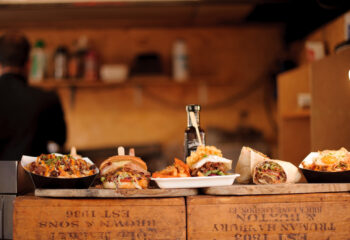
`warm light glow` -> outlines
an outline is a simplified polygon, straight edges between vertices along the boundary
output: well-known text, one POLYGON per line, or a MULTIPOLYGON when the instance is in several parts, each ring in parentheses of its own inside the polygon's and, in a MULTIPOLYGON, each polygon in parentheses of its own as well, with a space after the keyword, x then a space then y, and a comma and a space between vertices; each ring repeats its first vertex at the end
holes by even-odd
POLYGON ((350 69, 348 72, 348 78, 350 82, 350 69))

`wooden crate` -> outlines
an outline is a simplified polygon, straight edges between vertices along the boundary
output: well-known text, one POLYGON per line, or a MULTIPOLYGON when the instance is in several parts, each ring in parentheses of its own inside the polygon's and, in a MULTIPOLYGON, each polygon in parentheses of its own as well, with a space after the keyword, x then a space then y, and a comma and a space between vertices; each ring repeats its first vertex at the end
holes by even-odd
POLYGON ((195 196, 187 198, 187 232, 188 240, 200 239, 217 240, 229 239, 232 240, 341 240, 350 240, 350 193, 329 193, 327 194, 307 194, 260 196, 219 197, 211 196, 195 196))
POLYGON ((171 240, 180 239, 186 239, 186 219, 185 202, 184 198, 124 199, 55 199, 24 196, 22 197, 17 197, 14 204, 14 225, 13 234, 14 240, 68 240, 72 239, 79 240, 90 240, 139 239, 146 240, 167 239, 171 240))

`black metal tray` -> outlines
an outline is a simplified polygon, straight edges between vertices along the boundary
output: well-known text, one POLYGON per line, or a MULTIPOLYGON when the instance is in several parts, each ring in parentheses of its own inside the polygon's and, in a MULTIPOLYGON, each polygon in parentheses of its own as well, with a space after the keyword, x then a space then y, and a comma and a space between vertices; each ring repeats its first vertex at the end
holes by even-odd
MULTIPOLYGON (((35 174, 28 171, 24 166, 33 161, 37 158, 33 157, 23 156, 21 162, 22 167, 24 168, 26 172, 30 177, 36 189, 82 189, 89 188, 94 181, 94 180, 99 173, 98 167, 97 169, 96 167, 95 173, 94 175, 86 176, 87 177, 71 178, 64 178, 48 177, 35 174)), ((83 160, 88 161, 86 162, 94 164, 91 160, 87 158, 83 158, 83 160)))
POLYGON ((327 172, 315 171, 307 169, 300 168, 308 183, 350 183, 350 171, 336 172, 327 172))

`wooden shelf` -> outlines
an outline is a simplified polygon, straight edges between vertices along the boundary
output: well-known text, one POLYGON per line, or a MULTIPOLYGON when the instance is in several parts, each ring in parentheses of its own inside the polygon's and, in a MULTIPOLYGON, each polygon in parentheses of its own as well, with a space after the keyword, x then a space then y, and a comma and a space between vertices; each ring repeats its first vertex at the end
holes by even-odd
POLYGON ((177 27, 200 26, 213 26, 220 25, 224 26, 231 25, 243 22, 256 5, 252 3, 239 3, 223 1, 174 0, 162 1, 135 0, 131 1, 107 0, 18 0, 0 0, 0 27, 16 28, 17 27, 54 27, 59 28, 76 27, 80 28, 85 27, 93 28, 110 27, 177 27))
POLYGON ((75 87, 80 88, 90 88, 101 87, 122 86, 126 84, 122 83, 110 83, 98 81, 91 82, 87 81, 75 80, 59 80, 47 79, 41 82, 34 82, 30 81, 30 85, 36 87, 47 89, 67 88, 71 88, 75 87))
POLYGON ((171 87, 179 86, 188 87, 197 87, 201 85, 211 86, 218 87, 225 87, 234 86, 234 84, 230 82, 214 82, 213 78, 209 79, 208 77, 200 77, 189 79, 184 82, 176 82, 171 78, 167 76, 143 76, 141 77, 133 77, 123 82, 102 82, 101 80, 95 81, 86 81, 81 79, 71 80, 61 79, 63 80, 51 79, 46 79, 41 82, 29 81, 29 84, 32 86, 41 88, 46 89, 71 88, 98 88, 121 87, 148 87, 146 86, 171 87))
POLYGON ((287 113, 283 115, 282 116, 282 120, 286 120, 303 119, 309 119, 310 117, 310 111, 309 109, 307 110, 302 110, 289 113, 287 113))

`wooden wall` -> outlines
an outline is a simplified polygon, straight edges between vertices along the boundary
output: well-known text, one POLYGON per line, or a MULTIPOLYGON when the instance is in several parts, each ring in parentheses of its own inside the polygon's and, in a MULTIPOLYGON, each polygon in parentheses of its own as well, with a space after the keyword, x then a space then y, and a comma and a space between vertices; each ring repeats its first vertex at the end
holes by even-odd
POLYGON ((279 125, 278 138, 278 143, 279 157, 284 160, 291 162, 298 166, 301 161, 309 154, 311 148, 310 119, 310 109, 301 109, 298 105, 298 93, 310 93, 311 83, 311 70, 309 65, 305 65, 305 66, 283 73, 278 76, 278 91, 279 95, 278 104, 278 121, 279 125))
POLYGON ((349 124, 350 118, 350 114, 348 110, 350 106, 350 90, 349 71, 350 51, 347 49, 337 54, 312 64, 311 69, 312 79, 312 96, 313 100, 312 104, 311 129, 311 147, 313 151, 316 151, 326 149, 338 149, 342 147, 349 149, 350 147, 350 128, 349 124))
POLYGON ((291 46, 290 52, 291 56, 295 59, 298 64, 301 65, 306 64, 307 62, 305 47, 305 41, 321 41, 325 43, 326 53, 329 54, 334 54, 334 48, 340 43, 346 40, 345 35, 345 13, 343 15, 330 22, 319 28, 310 34, 303 40, 294 42, 291 46))
MULTIPOLYGON (((209 104, 224 99, 244 89, 255 81, 264 81, 269 78, 271 72, 282 51, 282 28, 278 26, 243 26, 245 27, 213 28, 130 28, 73 29, 67 28, 61 29, 22 29, 32 42, 39 38, 44 39, 47 44, 47 49, 50 53, 59 45, 64 44, 70 47, 74 40, 83 35, 87 36, 100 54, 102 63, 125 63, 130 64, 134 56, 141 51, 156 51, 163 57, 166 74, 170 74, 170 57, 172 43, 179 37, 185 39, 188 45, 190 62, 191 81, 204 82, 209 84, 202 88, 201 98, 198 97, 198 85, 194 84, 177 85, 173 84, 144 84, 142 88, 136 88, 126 84, 121 87, 105 88, 106 87, 77 89, 74 108, 70 103, 70 90, 66 88, 60 88, 59 93, 64 106, 68 128, 68 136, 67 147, 74 146, 81 148, 95 148, 129 144, 161 143, 166 145, 164 149, 178 153, 182 150, 183 138, 183 133, 186 126, 186 118, 185 105, 191 103, 209 104), (163 101, 151 99, 149 95, 155 95, 174 104, 170 106, 163 101)), ((250 124, 263 132, 272 143, 276 137, 276 132, 271 126, 264 107, 264 95, 269 95, 268 99, 272 102, 272 91, 263 86, 247 97, 230 106, 207 109, 203 107, 201 117, 202 126, 206 129, 210 126, 219 127, 228 130, 233 130, 237 126, 240 110, 248 110, 250 114, 248 120, 250 124)), ((275 116, 274 106, 270 115, 275 116)), ((177 155, 182 158, 182 153, 177 155)))

